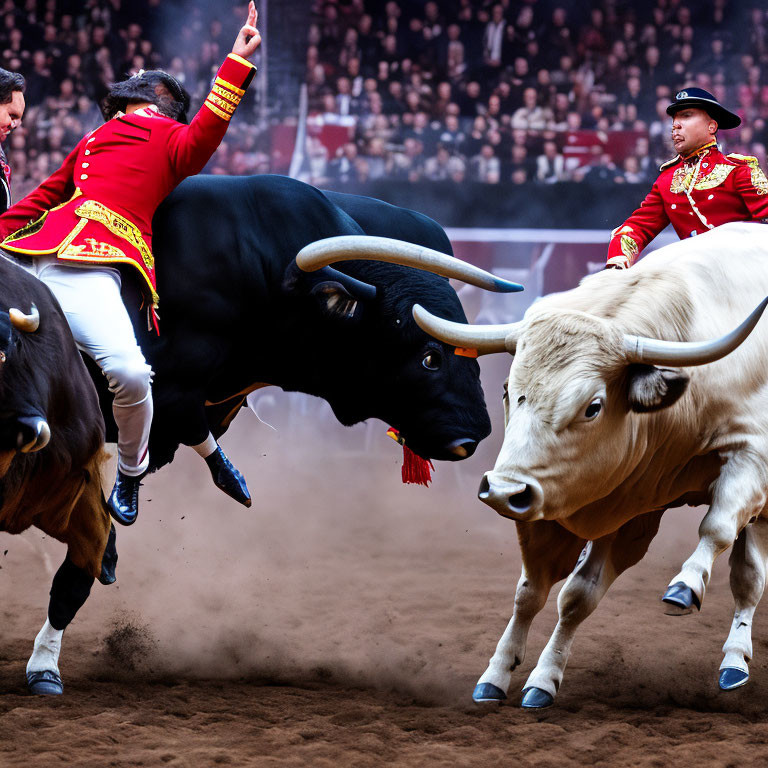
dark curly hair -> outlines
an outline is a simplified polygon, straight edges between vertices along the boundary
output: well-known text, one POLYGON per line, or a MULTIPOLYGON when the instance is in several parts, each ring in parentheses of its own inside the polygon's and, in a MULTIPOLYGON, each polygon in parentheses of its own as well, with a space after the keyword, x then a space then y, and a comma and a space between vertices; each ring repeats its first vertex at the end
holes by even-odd
POLYGON ((0 104, 9 103, 12 99, 14 92, 19 91, 23 93, 25 89, 25 79, 21 74, 13 72, 0 68, 0 104))
POLYGON ((175 77, 161 70, 152 70, 141 72, 123 81, 113 84, 101 104, 101 110, 106 120, 110 119, 119 111, 125 111, 128 104, 146 102, 156 105, 161 114, 183 123, 188 123, 187 113, 190 103, 189 94, 175 77))

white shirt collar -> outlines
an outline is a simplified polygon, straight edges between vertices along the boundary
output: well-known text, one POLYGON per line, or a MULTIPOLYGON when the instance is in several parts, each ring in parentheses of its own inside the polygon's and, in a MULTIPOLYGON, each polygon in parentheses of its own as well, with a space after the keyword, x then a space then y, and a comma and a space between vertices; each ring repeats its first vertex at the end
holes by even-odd
MULTIPOLYGON (((159 113, 159 109, 157 105, 153 104, 149 104, 148 106, 134 111, 134 112, 130 114, 136 114, 142 116, 149 116, 150 112, 159 113)), ((118 117, 122 117, 126 116, 126 113, 122 111, 117 111, 113 117, 113 119, 118 117)))

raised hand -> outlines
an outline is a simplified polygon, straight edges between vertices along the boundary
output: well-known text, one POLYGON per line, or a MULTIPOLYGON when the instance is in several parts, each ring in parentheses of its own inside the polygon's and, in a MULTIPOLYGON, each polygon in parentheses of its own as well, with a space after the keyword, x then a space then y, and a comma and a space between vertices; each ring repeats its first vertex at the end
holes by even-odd
POLYGON ((233 53, 247 59, 255 52, 256 48, 260 45, 261 37, 256 25, 258 15, 253 0, 250 0, 248 10, 248 16, 245 25, 241 28, 233 45, 232 52, 233 53))

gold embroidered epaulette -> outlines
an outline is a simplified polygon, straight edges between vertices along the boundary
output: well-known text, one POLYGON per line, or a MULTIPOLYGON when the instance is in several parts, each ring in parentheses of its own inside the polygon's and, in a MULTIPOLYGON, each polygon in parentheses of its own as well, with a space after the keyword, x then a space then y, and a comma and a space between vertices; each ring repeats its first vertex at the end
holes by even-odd
POLYGON ((749 165, 755 165, 759 162, 756 156, 749 156, 736 153, 728 153, 727 157, 739 163, 749 165))
POLYGON ((677 156, 663 163, 659 168, 660 172, 670 167, 682 159, 679 154, 677 156))
POLYGON ((731 153, 726 156, 739 164, 747 165, 750 169, 751 181, 756 190, 759 195, 768 194, 768 180, 760 166, 758 159, 754 156, 748 156, 735 153, 731 153))

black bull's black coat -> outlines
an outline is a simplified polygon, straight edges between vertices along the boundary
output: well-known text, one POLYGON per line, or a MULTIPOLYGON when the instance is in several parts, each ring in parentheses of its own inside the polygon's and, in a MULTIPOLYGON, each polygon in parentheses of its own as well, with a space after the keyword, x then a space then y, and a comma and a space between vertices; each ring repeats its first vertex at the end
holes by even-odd
MULTIPOLYGON (((482 440, 491 432, 476 361, 453 354, 454 349, 432 339, 415 326, 410 311, 416 301, 439 316, 466 322, 459 299, 445 278, 409 268, 377 262, 352 262, 336 265, 338 269, 378 287, 375 300, 360 301, 353 319, 339 316, 325 291, 313 292, 303 283, 286 292, 284 274, 297 253, 308 243, 338 235, 367 234, 399 238, 451 254, 450 244, 443 230, 428 217, 367 198, 325 192, 283 176, 225 177, 200 176, 187 180, 160 206, 153 223, 160 310, 160 337, 148 332, 145 318, 133 318, 140 343, 154 370, 155 413, 150 444, 151 463, 155 468, 171 461, 178 444, 202 443, 210 429, 218 438, 243 400, 243 394, 258 381, 327 399, 339 420, 347 426, 374 416, 399 429, 410 447, 425 458, 451 459, 447 446, 456 439, 482 440), (431 352, 430 364, 438 370, 429 370, 422 362, 431 352)), ((138 304, 126 296, 127 306, 138 304)))

